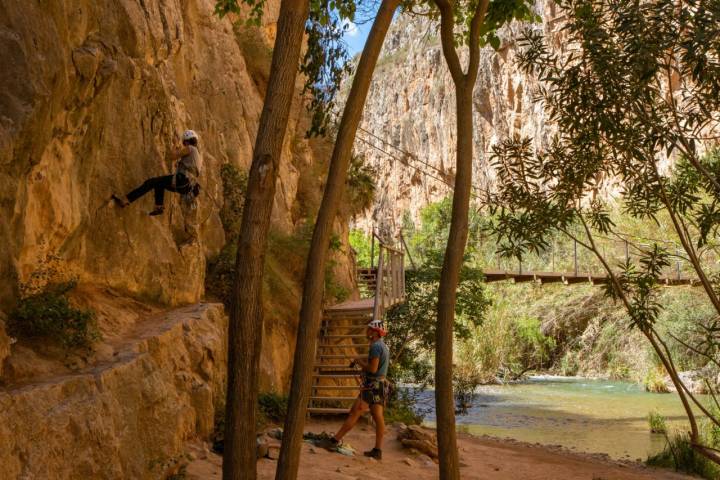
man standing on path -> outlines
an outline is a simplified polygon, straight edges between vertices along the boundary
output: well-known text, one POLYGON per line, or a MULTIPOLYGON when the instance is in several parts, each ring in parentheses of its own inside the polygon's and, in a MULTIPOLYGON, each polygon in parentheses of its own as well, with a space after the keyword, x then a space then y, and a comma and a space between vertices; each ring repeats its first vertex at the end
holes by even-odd
POLYGON ((378 460, 382 459, 382 444, 385 427, 384 418, 384 408, 387 396, 388 384, 386 379, 389 363, 389 349, 382 339, 386 334, 382 321, 376 319, 371 321, 367 326, 366 334, 370 342, 370 348, 367 360, 353 360, 351 366, 359 366, 362 371, 362 382, 361 391, 354 403, 344 423, 338 432, 333 437, 329 439, 324 447, 330 450, 335 450, 342 445, 342 439, 356 424, 362 414, 370 410, 376 429, 376 438, 375 447, 371 450, 364 452, 364 455, 378 460))

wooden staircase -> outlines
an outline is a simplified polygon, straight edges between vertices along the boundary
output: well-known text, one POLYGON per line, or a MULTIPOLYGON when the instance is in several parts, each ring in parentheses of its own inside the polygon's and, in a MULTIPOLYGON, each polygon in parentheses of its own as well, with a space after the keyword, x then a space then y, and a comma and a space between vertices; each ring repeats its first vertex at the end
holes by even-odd
POLYGON ((350 367, 351 360, 359 358, 367 358, 369 345, 366 335, 367 324, 374 318, 383 318, 385 309, 404 301, 405 291, 403 252, 388 246, 380 242, 378 267, 358 269, 358 284, 366 286, 366 291, 370 297, 325 308, 316 353, 312 386, 308 410, 311 415, 331 415, 347 413, 360 392, 360 371, 350 367))
POLYGON ((373 305, 372 298, 355 302, 349 302, 326 309, 322 323, 319 343, 317 348, 312 387, 308 412, 317 415, 343 414, 348 412, 360 391, 358 370, 349 367, 351 360, 367 357, 369 345, 365 333, 366 326, 372 318, 373 305))

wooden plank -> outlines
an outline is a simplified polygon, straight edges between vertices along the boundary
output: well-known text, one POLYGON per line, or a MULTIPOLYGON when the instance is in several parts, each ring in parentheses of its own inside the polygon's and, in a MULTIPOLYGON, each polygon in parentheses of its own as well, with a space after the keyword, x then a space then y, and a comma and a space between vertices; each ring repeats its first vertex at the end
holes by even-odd
POLYGON ((347 414, 351 408, 326 408, 314 407, 310 407, 306 410, 311 414, 322 415, 330 415, 347 414))
POLYGON ((364 299, 344 302, 340 304, 331 306, 324 309, 328 312, 355 311, 368 310, 372 311, 374 303, 374 298, 367 298, 369 299, 364 299))
POLYGON ((347 334, 349 335, 324 335, 323 338, 332 339, 353 338, 357 338, 366 339, 367 341, 367 336, 363 334, 361 335, 353 335, 347 334))
POLYGON ((359 349, 360 348, 369 348, 369 345, 365 344, 350 345, 348 344, 331 345, 325 344, 327 345, 318 345, 318 348, 329 349, 336 348, 340 349, 351 348, 359 349))
POLYGON ((350 386, 346 385, 313 385, 312 388, 314 390, 361 390, 359 385, 350 386))
POLYGON ((321 401, 338 401, 342 402, 347 401, 355 401, 357 398, 357 396, 349 397, 338 397, 330 396, 326 397, 320 396, 313 396, 309 398, 311 399, 309 400, 321 401))

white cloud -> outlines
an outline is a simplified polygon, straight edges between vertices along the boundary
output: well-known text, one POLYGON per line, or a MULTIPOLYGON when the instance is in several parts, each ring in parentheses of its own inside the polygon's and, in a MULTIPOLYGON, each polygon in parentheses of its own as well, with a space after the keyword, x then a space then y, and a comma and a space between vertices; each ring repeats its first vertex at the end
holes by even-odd
POLYGON ((359 30, 356 24, 351 21, 347 19, 343 19, 341 26, 345 32, 345 36, 352 37, 359 35, 359 30))

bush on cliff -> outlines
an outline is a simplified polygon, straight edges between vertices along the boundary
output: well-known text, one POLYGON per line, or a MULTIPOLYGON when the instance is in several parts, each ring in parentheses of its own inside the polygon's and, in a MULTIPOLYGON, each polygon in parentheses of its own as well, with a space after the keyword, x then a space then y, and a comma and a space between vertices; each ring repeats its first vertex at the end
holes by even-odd
POLYGON ((49 284, 41 291, 22 297, 17 306, 10 316, 10 330, 14 335, 25 338, 44 338, 58 340, 65 348, 84 348, 91 349, 93 343, 101 337, 96 323, 94 312, 77 308, 72 305, 67 295, 76 285, 75 280, 63 283, 49 284))

